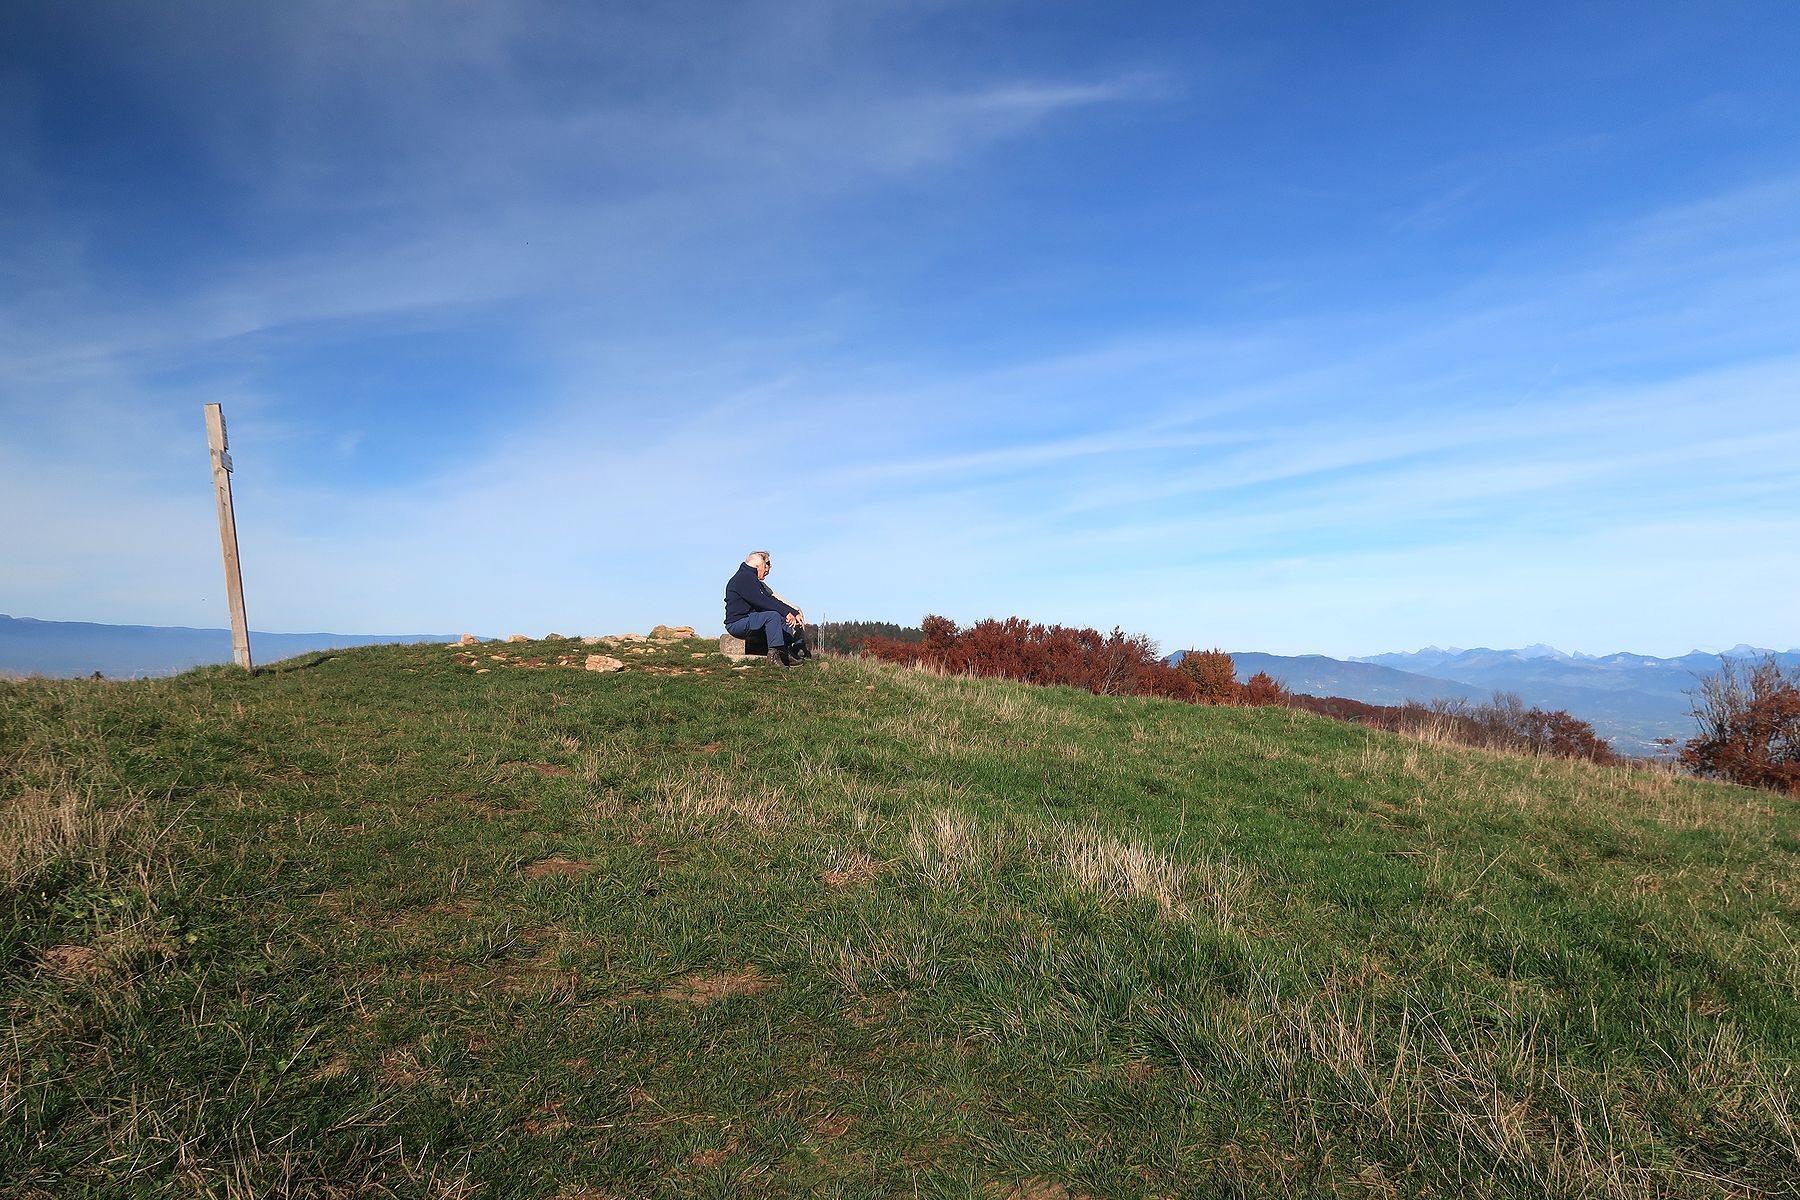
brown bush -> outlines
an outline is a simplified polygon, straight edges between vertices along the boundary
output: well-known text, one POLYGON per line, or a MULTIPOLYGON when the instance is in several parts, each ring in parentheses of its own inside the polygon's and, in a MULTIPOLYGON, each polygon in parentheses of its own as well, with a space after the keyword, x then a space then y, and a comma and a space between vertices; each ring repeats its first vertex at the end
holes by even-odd
POLYGON ((1752 667, 1723 658, 1720 672, 1704 679, 1695 699, 1694 714, 1702 732, 1685 745, 1680 759, 1697 773, 1743 785, 1800 795, 1800 672, 1788 673, 1771 657, 1752 667))
POLYGON ((1100 695, 1146 695, 1192 701, 1198 698, 1190 678, 1160 662, 1153 642, 1141 635, 1127 635, 1119 627, 1106 634, 1094 629, 1036 624, 1017 617, 984 620, 964 630, 945 617, 931 615, 920 624, 925 637, 917 643, 872 636, 864 641, 864 653, 879 660, 931 667, 949 673, 1013 679, 1038 685, 1078 687, 1100 695))
POLYGON ((1589 723, 1561 710, 1550 711, 1526 707, 1517 695, 1498 692, 1491 701, 1476 705, 1463 700, 1436 701, 1428 705, 1414 701, 1398 706, 1375 705, 1346 698, 1287 695, 1284 702, 1290 707, 1404 734, 1489 749, 1615 764, 1622 761, 1589 723))
POLYGON ((1244 687, 1236 682, 1235 665, 1229 655, 1216 648, 1205 652, 1190 650, 1184 653, 1177 669, 1191 681, 1196 689, 1198 702, 1219 705, 1237 705, 1245 702, 1244 687))
POLYGON ((1283 705, 1288 695, 1279 682, 1265 672, 1257 672, 1243 686, 1243 702, 1250 706, 1264 707, 1283 705))

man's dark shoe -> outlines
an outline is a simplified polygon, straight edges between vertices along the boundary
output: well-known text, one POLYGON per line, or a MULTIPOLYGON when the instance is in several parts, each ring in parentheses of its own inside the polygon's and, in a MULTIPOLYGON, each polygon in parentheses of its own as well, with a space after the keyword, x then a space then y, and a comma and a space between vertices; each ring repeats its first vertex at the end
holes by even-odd
POLYGON ((774 665, 784 668, 792 667, 798 665, 798 660, 794 657, 783 647, 769 649, 768 657, 774 665))

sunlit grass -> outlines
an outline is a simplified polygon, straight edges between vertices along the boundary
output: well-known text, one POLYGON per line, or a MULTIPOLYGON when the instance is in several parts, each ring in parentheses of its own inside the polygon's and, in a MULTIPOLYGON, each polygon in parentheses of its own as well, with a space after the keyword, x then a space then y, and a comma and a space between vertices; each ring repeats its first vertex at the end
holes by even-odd
POLYGON ((617 675, 556 667, 558 642, 467 652, 415 646, 313 656, 248 676, 223 668, 147 684, 0 684, 0 858, 7 1055, 0 1059, 0 1196, 1175 1196, 1180 1195, 1793 1196, 1800 1033, 1800 820, 1780 798, 1650 773, 1466 750, 1278 710, 1223 710, 956 678, 838 659, 792 671, 734 670, 699 641, 646 644, 617 675))

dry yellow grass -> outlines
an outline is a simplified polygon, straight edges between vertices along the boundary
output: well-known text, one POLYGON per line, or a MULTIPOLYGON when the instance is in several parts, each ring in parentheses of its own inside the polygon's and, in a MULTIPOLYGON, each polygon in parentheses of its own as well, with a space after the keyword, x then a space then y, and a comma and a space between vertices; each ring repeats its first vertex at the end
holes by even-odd
POLYGON ((693 767, 671 779, 660 781, 652 789, 652 807, 661 815, 692 831, 699 832, 723 822, 747 825, 754 828, 765 828, 786 823, 790 807, 782 795, 751 777, 727 774, 710 768, 693 767))
POLYGON ((1184 872, 1164 855, 1138 842, 1129 842, 1091 828, 1066 825, 1057 830, 1056 849, 1062 864, 1079 886, 1102 896, 1141 898, 1155 903, 1164 913, 1175 915, 1183 912, 1182 901, 1184 872))
POLYGON ((0 887, 18 888, 26 885, 56 861, 69 858, 91 858, 100 870, 105 870, 106 855, 116 847, 128 826, 141 817, 141 804, 135 800, 117 808, 98 803, 91 790, 62 779, 48 787, 29 787, 7 798, 0 812, 0 887))
POLYGON ((933 807, 911 818, 906 838, 906 847, 919 871, 930 881, 937 884, 953 882, 985 865, 991 842, 973 816, 945 807, 933 807))

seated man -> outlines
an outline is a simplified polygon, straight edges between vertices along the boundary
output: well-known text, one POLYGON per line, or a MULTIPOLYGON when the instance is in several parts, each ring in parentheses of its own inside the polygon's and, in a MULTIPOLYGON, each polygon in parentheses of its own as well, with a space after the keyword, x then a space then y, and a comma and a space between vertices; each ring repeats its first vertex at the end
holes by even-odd
POLYGON ((793 666, 811 653, 806 645, 803 613, 769 589, 764 582, 773 564, 768 551, 751 552, 725 586, 725 628, 730 634, 741 638, 760 630, 765 634, 770 659, 783 667, 793 666))

